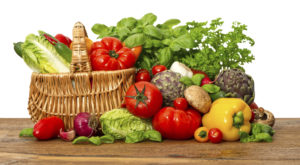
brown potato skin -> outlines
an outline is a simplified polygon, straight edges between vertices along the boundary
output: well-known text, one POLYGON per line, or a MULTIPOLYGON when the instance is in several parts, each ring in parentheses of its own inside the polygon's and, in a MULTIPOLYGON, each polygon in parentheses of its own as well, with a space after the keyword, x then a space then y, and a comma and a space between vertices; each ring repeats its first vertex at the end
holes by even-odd
POLYGON ((211 103, 211 99, 208 93, 202 88, 199 86, 193 85, 185 89, 184 94, 185 97, 188 102, 191 106, 197 110, 202 113, 207 113, 210 109, 211 103))

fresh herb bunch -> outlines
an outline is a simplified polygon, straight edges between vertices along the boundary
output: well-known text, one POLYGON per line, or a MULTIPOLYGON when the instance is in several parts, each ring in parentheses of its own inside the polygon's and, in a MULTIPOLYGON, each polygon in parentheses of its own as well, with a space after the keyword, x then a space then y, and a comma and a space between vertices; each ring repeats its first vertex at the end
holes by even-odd
POLYGON ((108 36, 117 37, 128 47, 143 46, 143 50, 136 64, 136 68, 142 68, 150 70, 155 65, 160 64, 168 67, 175 61, 179 61, 194 69, 201 70, 207 73, 212 78, 219 73, 220 69, 231 68, 238 68, 243 69, 242 66, 245 63, 251 62, 254 58, 249 49, 244 48, 240 48, 239 43, 248 43, 253 47, 254 43, 253 39, 247 36, 243 32, 248 29, 246 26, 239 23, 233 23, 233 31, 227 33, 223 33, 221 27, 223 23, 220 18, 213 20, 208 26, 208 22, 189 22, 184 25, 177 26, 181 21, 177 19, 170 19, 161 24, 154 25, 157 18, 157 16, 149 12, 140 19, 138 19, 131 17, 121 19, 116 26, 111 26, 109 27, 103 24, 95 24, 91 30, 101 38, 108 36))

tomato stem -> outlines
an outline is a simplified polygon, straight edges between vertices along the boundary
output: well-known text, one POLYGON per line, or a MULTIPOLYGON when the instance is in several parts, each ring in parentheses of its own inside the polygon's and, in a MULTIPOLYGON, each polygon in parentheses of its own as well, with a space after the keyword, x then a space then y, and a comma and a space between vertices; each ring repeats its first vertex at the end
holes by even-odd
POLYGON ((115 53, 117 52, 113 50, 109 50, 109 55, 114 58, 118 58, 119 56, 119 54, 115 53))
POLYGON ((146 105, 147 109, 148 107, 145 101, 146 100, 148 99, 147 96, 144 95, 145 91, 145 87, 146 89, 145 84, 143 90, 140 92, 135 85, 134 85, 136 92, 136 96, 125 96, 136 100, 136 102, 135 109, 141 101, 143 103, 146 105))
POLYGON ((202 137, 200 138, 205 138, 207 136, 207 132, 205 131, 201 131, 198 136, 202 137))

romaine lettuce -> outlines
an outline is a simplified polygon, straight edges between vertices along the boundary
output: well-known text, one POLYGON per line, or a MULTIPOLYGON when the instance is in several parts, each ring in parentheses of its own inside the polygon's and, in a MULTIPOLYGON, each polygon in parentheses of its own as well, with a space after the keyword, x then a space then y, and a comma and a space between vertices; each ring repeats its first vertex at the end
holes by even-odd
POLYGON ((26 40, 22 46, 22 55, 24 60, 27 65, 35 71, 37 72, 46 73, 54 73, 69 72, 70 64, 71 63, 67 62, 59 53, 58 54, 55 48, 52 44, 48 42, 46 38, 32 34, 29 34, 26 38, 26 40))
POLYGON ((150 120, 148 120, 142 119, 133 115, 126 109, 115 109, 105 113, 100 117, 100 121, 102 129, 102 132, 106 135, 108 134, 113 136, 116 139, 123 139, 129 134, 138 131, 143 131, 152 130, 152 125, 150 120))

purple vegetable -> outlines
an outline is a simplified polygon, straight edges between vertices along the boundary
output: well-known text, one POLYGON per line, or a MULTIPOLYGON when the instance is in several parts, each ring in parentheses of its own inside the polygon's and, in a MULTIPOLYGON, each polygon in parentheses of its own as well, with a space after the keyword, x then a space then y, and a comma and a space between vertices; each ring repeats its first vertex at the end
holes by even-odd
POLYGON ((76 133, 76 135, 81 136, 91 137, 92 136, 96 134, 99 127, 99 120, 98 122, 97 117, 86 112, 82 112, 76 115, 74 122, 74 129, 76 133))

